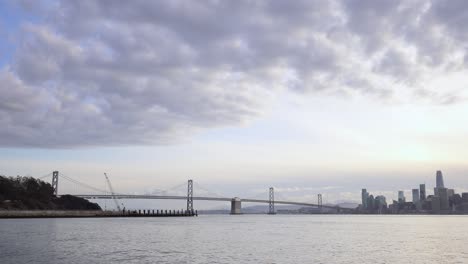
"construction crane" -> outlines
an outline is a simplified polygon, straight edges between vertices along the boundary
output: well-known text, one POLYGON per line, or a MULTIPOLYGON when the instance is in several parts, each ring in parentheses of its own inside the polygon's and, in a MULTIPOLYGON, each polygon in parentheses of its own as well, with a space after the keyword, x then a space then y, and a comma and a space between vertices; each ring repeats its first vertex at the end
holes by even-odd
POLYGON ((121 209, 116 197, 110 181, 106 173, 104 173, 105 178, 106 180, 111 193, 112 198, 114 201, 118 211, 121 211, 121 209))

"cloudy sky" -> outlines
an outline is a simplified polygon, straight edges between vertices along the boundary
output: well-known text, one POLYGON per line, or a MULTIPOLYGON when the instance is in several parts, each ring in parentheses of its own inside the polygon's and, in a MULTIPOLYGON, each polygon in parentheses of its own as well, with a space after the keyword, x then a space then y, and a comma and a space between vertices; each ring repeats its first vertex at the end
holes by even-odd
MULTIPOLYGON (((435 170, 444 170, 446 184, 459 190, 468 189, 468 74, 468 2, 463 0, 345 1, 85 1, 0 1, 0 174, 42 176, 54 170, 95 186, 105 187, 102 172, 108 172, 119 192, 142 192, 171 187, 192 178, 203 186, 227 196, 255 196, 261 190, 273 185, 287 198, 312 199, 321 191, 329 201, 359 199, 360 187, 367 187, 371 193, 384 193, 393 199, 398 189, 408 190, 424 182, 430 187, 435 184, 435 170)), ((63 191, 73 192, 75 188, 63 183, 63 191)))

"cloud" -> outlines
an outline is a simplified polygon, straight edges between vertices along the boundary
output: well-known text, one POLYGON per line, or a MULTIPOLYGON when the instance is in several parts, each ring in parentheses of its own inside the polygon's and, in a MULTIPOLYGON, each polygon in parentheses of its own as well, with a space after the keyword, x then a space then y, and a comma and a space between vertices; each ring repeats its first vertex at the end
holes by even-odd
MULTIPOLYGON (((438 95, 430 91, 422 93, 424 84, 435 73, 465 70, 467 54, 465 25, 468 21, 464 0, 448 4, 426 0, 384 2, 366 1, 217 1, 83 1, 44 2, 49 6, 32 8, 26 0, 22 6, 42 18, 36 24, 26 23, 18 33, 14 58, 0 72, 0 88, 1 146, 30 147, 63 147, 173 143, 197 131, 213 127, 239 124, 257 117, 280 90, 285 90, 306 95, 321 93, 351 95, 355 93, 390 101, 402 92, 415 99, 438 95)), ((449 93, 443 103, 455 103, 462 96, 449 93)))

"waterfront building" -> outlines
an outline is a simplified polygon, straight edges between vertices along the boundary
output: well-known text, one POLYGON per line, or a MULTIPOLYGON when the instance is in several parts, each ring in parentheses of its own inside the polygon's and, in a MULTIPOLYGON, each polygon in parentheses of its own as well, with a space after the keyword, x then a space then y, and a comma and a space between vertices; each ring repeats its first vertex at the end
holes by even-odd
POLYGON ((449 208, 449 202, 448 189, 446 188, 438 188, 438 190, 440 201, 440 210, 448 210, 449 208))
POLYGON ((400 209, 399 213, 406 213, 413 212, 416 208, 416 206, 412 203, 414 202, 403 202, 405 203, 400 203, 399 205, 399 209, 400 209))
POLYGON ((379 195, 374 198, 378 201, 379 201, 380 204, 384 204, 385 206, 387 205, 386 198, 386 197, 382 195, 379 195))
POLYGON ((372 194, 368 196, 367 203, 367 210, 370 210, 371 211, 375 209, 376 205, 374 196, 372 194))
POLYGON ((404 203, 406 200, 404 195, 404 191, 398 191, 398 202, 400 203, 404 203))
POLYGON ((431 208, 434 213, 436 213, 440 212, 440 198, 437 196, 432 196, 431 201, 431 208))
POLYGON ((454 189, 448 189, 448 195, 449 199, 455 195, 455 193, 454 189))
POLYGON ((388 206, 389 211, 393 214, 394 214, 398 213, 399 209, 399 205, 397 201, 393 200, 393 203, 388 206))
POLYGON ((412 189, 412 200, 414 204, 415 204, 419 203, 420 199, 420 196, 419 189, 412 189))
POLYGON ((436 172, 436 188, 443 188, 445 187, 444 184, 443 176, 441 171, 440 170, 436 172))
POLYGON ((425 201, 426 199, 426 188, 425 184, 420 184, 420 201, 425 201))
POLYGON ((439 189, 444 188, 445 188, 444 183, 443 176, 441 171, 437 171, 436 174, 436 187, 434 189, 434 195, 440 197, 439 190, 439 189))
POLYGON ((464 202, 468 202, 468 193, 466 192, 464 193, 462 193, 462 199, 464 202))
POLYGON ((423 201, 421 201, 421 207, 419 207, 423 210, 431 210, 432 204, 431 206, 432 201, 431 197, 433 196, 429 196, 423 201))
POLYGON ((386 197, 382 195, 379 195, 375 197, 375 207, 376 207, 378 211, 376 211, 380 214, 384 213, 386 211, 387 207, 386 197))
POLYGON ((365 209, 367 209, 368 207, 367 201, 368 203, 369 194, 366 189, 362 189, 362 207, 365 209))

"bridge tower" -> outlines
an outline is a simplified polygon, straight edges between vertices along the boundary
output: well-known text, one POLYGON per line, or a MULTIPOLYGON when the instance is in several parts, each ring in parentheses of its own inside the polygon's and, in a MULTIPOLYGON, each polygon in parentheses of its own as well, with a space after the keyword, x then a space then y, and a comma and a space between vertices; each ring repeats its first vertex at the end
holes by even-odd
POLYGON ((58 194, 58 180, 59 172, 57 171, 53 171, 52 176, 52 183, 53 193, 56 197, 58 194))
POLYGON ((318 194, 318 202, 317 200, 318 208, 320 208, 321 210, 322 206, 322 194, 318 194))
POLYGON ((274 203, 274 189, 275 188, 271 187, 269 189, 269 209, 268 214, 275 214, 274 203))
POLYGON ((188 212, 193 213, 194 209, 193 208, 193 180, 190 179, 191 180, 188 180, 187 198, 187 210, 188 212))

